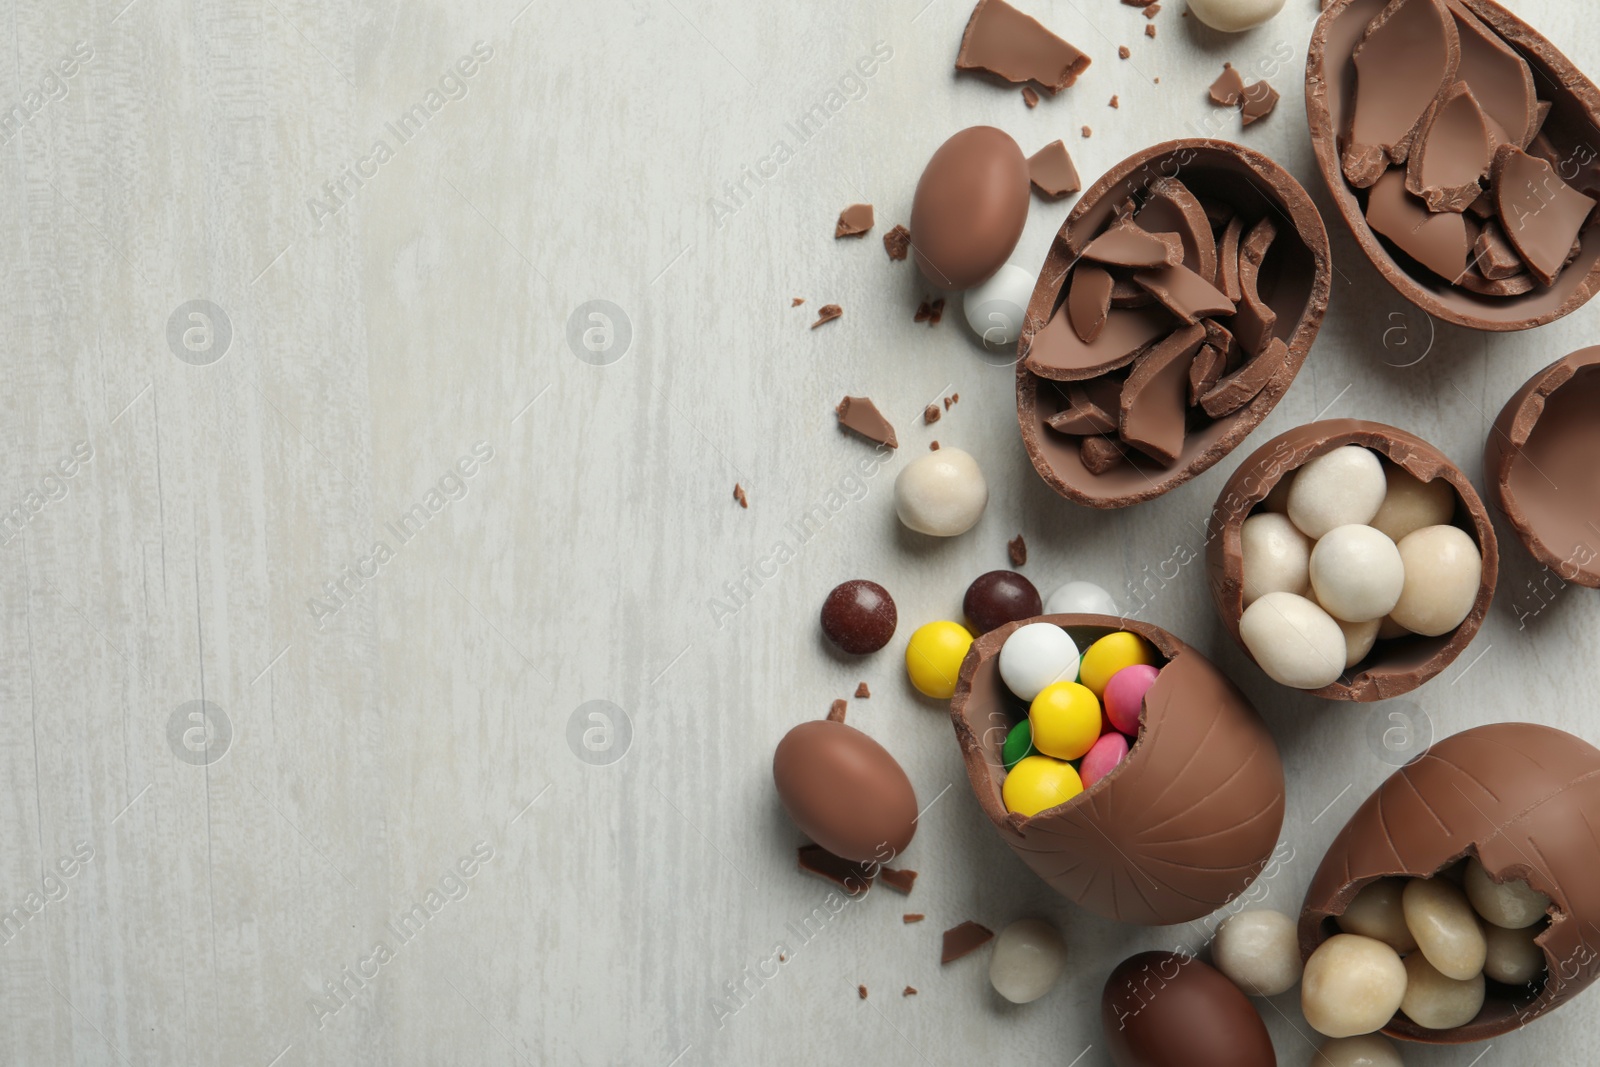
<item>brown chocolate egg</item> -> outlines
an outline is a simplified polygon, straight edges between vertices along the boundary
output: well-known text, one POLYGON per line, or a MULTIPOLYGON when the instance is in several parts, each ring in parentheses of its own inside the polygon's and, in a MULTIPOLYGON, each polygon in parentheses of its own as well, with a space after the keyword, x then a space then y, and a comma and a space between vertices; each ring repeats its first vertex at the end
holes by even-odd
POLYGON ((1483 1006, 1471 1022, 1453 1029, 1429 1031, 1398 1013, 1384 1030, 1389 1036, 1438 1045, 1484 1041, 1516 1029, 1566 1002, 1600 977, 1600 951, 1592 945, 1600 918, 1600 846, 1593 813, 1600 809, 1600 750, 1563 731, 1531 723, 1498 723, 1473 728, 1443 739, 1390 777, 1361 806, 1331 844, 1307 892, 1298 930, 1304 958, 1339 931, 1335 921, 1365 885, 1388 876, 1429 877, 1467 856, 1477 856, 1492 881, 1521 880, 1550 898, 1549 926, 1535 939, 1545 962, 1544 976, 1528 987, 1512 987, 1489 981, 1483 1006))
POLYGON ((1600 422, 1594 415, 1600 408, 1600 346, 1574 352, 1538 372, 1513 395, 1500 412, 1485 443, 1484 468, 1490 502, 1505 515, 1521 541, 1540 564, 1555 571, 1561 580, 1592 588, 1600 587, 1600 490, 1593 478, 1595 456, 1600 455, 1600 422))
POLYGON ((901 766, 881 744, 861 731, 838 721, 820 720, 798 724, 781 739, 773 758, 773 774, 780 801, 797 826, 814 842, 835 855, 858 863, 883 862, 903 852, 915 833, 918 806, 912 785, 901 766))
POLYGON ((976 639, 963 664, 950 710, 973 793, 1000 835, 1029 867, 1065 897, 1106 918, 1143 925, 1171 925, 1205 916, 1243 892, 1265 866, 1275 848, 1285 808, 1283 767, 1274 739, 1245 696, 1202 655, 1159 627, 1140 621, 1084 614, 1050 615, 1006 624, 976 639), (1061 625, 1082 649, 1106 634, 1126 629, 1149 641, 1162 659, 1157 678, 1145 696, 1138 734, 1126 758, 1089 788, 1060 805, 1027 817, 1007 811, 1002 795, 1002 745, 1011 725, 1028 711, 1007 689, 998 672, 998 652, 1012 632, 1033 621, 1061 625))
POLYGON ((1029 206, 1028 163, 1017 143, 1005 132, 990 126, 974 126, 955 133, 936 150, 921 175, 914 196, 910 225, 913 254, 922 274, 938 288, 951 291, 969 289, 985 281, 1004 265, 1022 235, 1029 206))
POLYGON ((1101 1021, 1113 1064, 1117 1067, 1276 1067, 1276 1057, 1265 1023, 1246 995, 1225 976, 1196 957, 1168 952, 1144 952, 1124 960, 1110 974, 1102 994, 1101 1021))

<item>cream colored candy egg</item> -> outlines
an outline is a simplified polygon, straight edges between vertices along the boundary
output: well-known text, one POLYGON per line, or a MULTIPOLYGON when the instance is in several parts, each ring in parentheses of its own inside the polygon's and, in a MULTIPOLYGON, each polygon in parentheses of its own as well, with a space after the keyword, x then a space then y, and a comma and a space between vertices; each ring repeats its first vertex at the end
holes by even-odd
POLYGON ((1491 879, 1480 860, 1473 855, 1466 865, 1463 886, 1469 901, 1480 916, 1493 925, 1511 929, 1519 929, 1533 925, 1543 918, 1551 904, 1550 897, 1531 888, 1525 880, 1511 879, 1499 884, 1491 879))
POLYGON ((1336 923, 1342 931, 1370 937, 1387 943, 1398 952, 1408 952, 1416 948, 1417 941, 1406 926, 1401 897, 1407 880, 1396 878, 1383 878, 1369 883, 1360 890, 1342 915, 1336 917, 1336 923))
POLYGON ((1482 577, 1482 557, 1470 534, 1454 526, 1436 525, 1416 530, 1402 539, 1397 546, 1405 572, 1404 588, 1390 615, 1393 620, 1414 633, 1430 636, 1443 635, 1459 626, 1472 610, 1482 577))
POLYGON ((1402 892, 1402 906, 1408 928, 1417 941, 1420 953, 1445 977, 1466 981, 1483 970, 1486 951, 1486 943, 1481 923, 1462 889, 1445 878, 1412 879, 1402 892))
POLYGON ((1395 542, 1371 526, 1351 524, 1334 528, 1317 541, 1311 552, 1309 567, 1310 578, 1318 603, 1334 618, 1349 622, 1364 622, 1380 620, 1389 613, 1399 599, 1407 577, 1395 542))
POLYGON ((1295 921, 1283 913, 1265 909, 1243 911, 1231 916, 1218 927, 1212 946, 1212 957, 1217 968, 1247 994, 1270 997, 1287 991, 1299 982, 1302 970, 1295 921))
POLYGON ((1330 1037, 1347 1037, 1375 1032, 1388 1023, 1401 1004, 1406 990, 1406 969, 1399 955, 1382 941, 1351 934, 1338 934, 1328 939, 1314 951, 1305 963, 1301 989, 1302 1009, 1307 1022, 1320 1033, 1330 1037))
POLYGON ((1534 939, 1540 931, 1535 927, 1511 929, 1491 925, 1485 928, 1487 946, 1484 973, 1488 978, 1513 986, 1525 985, 1538 979, 1545 971, 1545 957, 1534 939))
POLYGON ((1386 491, 1383 502, 1370 524, 1397 542, 1409 533, 1426 526, 1448 524, 1455 512, 1456 494, 1454 487, 1443 477, 1424 482, 1397 465, 1385 463, 1386 491))
POLYGON ((1378 512, 1387 490, 1381 462, 1370 449, 1347 444, 1306 462, 1297 472, 1288 495, 1288 514, 1298 528, 1314 540, 1338 526, 1369 523, 1378 512))
POLYGON ((1067 958, 1067 948, 1059 932, 1048 922, 1038 919, 1024 919, 1012 923, 1003 930, 997 938, 990 965, 990 980, 995 989, 1009 1001, 1019 1004, 1029 1003, 1045 995, 1056 983, 1065 969, 1067 958))
POLYGON ((1243 582, 1243 602, 1247 606, 1267 592, 1288 592, 1303 595, 1309 590, 1309 571, 1312 543, 1285 515, 1268 512, 1259 512, 1248 517, 1240 527, 1240 541, 1243 582))
POLYGON ((1464 980, 1457 980, 1441 975, 1420 952, 1407 956, 1404 961, 1407 980, 1401 1011, 1416 1024, 1427 1029, 1440 1030, 1452 1029, 1471 1021, 1482 1007, 1485 995, 1484 975, 1480 972, 1464 980))
POLYGON ((958 535, 972 528, 983 514, 988 498, 987 484, 975 459, 962 449, 947 447, 920 457, 903 468, 895 480, 894 491, 896 511, 902 523, 911 529, 929 535, 945 537, 958 535))
POLYGON ((1403 1067, 1403 1062, 1393 1043, 1377 1033, 1352 1037, 1333 1039, 1324 1043, 1320 1049, 1312 1052, 1307 1062, 1307 1067, 1403 1067))
POLYGON ((1305 597, 1286 592, 1273 592, 1264 595, 1246 608, 1240 620, 1240 636, 1252 656, 1269 677, 1286 686, 1304 689, 1316 689, 1335 681, 1343 671, 1347 657, 1343 631, 1329 614, 1305 597))
POLYGON ((1286 0, 1189 0, 1188 9, 1207 26, 1223 32, 1234 33, 1246 31, 1261 26, 1279 13, 1283 7, 1286 0))

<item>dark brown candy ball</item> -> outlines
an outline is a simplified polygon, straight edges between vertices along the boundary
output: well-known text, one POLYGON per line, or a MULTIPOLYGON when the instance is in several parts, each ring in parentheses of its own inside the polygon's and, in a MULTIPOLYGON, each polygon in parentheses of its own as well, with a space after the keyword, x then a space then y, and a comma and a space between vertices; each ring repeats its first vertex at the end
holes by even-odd
POLYGON ((824 602, 821 613, 821 626, 826 637, 841 650, 850 654, 861 655, 879 651, 891 640, 897 626, 897 609, 887 590, 877 583, 861 579, 854 579, 840 584, 833 589, 824 602))
POLYGON ((1042 614, 1042 599, 1036 587, 1025 577, 1013 571, 995 570, 984 574, 972 582, 965 595, 963 606, 967 617, 979 633, 985 633, 1009 622, 1033 617, 1042 614))

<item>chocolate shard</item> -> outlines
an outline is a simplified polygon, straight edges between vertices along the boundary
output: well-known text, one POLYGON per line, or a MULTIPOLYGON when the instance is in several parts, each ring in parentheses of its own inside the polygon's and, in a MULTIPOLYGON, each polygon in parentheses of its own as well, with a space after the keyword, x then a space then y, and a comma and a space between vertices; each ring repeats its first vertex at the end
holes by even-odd
POLYGON ((1277 314, 1261 299, 1259 291, 1259 276, 1265 256, 1277 236, 1277 227, 1270 216, 1262 216, 1240 240, 1239 277, 1241 297, 1230 328, 1250 356, 1260 355, 1277 327, 1277 314))
POLYGON ((873 881, 873 873, 867 866, 844 859, 824 849, 818 845, 812 844, 797 848, 798 865, 800 869, 833 882, 846 890, 848 895, 854 896, 870 889, 873 881))
POLYGON ((1531 291, 1537 286, 1532 276, 1525 272, 1501 279, 1491 280, 1484 277, 1476 266, 1470 266, 1457 280, 1458 284, 1476 294, 1495 297, 1514 297, 1531 291))
POLYGON ((1220 419, 1232 414, 1252 401, 1275 375, 1281 372, 1287 356, 1287 347, 1281 339, 1275 337, 1270 339, 1262 353, 1246 361, 1241 367, 1222 379, 1200 398, 1200 406, 1210 417, 1220 419))
POLYGON ((1491 219, 1485 223, 1473 246, 1473 264, 1484 279, 1495 281, 1504 280, 1523 273, 1523 266, 1521 258, 1507 240, 1498 223, 1491 219))
POLYGON ((835 238, 862 236, 870 230, 874 223, 874 214, 872 204, 854 204, 848 206, 840 212, 836 225, 835 238))
POLYGON ((1387 238, 1403 252, 1445 280, 1453 283, 1466 268, 1468 248, 1465 224, 1461 215, 1452 212, 1430 213, 1423 202, 1406 191, 1404 171, 1389 170, 1370 190, 1366 211, 1366 221, 1375 232, 1387 238))
POLYGON ((832 703, 827 718, 829 721, 844 722, 847 714, 848 704, 844 699, 835 699, 832 703))
POLYGON ((1572 245, 1593 209, 1595 201, 1571 188, 1546 161, 1534 157, 1508 143, 1497 148, 1492 165, 1492 188, 1503 231, 1537 280, 1549 287, 1566 262, 1572 245))
POLYGON ((1069 153, 1061 138, 1046 145, 1027 159, 1030 183, 1041 194, 1052 199, 1058 199, 1081 190, 1081 180, 1069 153))
POLYGON ((1125 442, 1166 466, 1173 465, 1182 453, 1186 430, 1190 365, 1206 336, 1203 326, 1193 324, 1179 329, 1151 348, 1137 363, 1123 387, 1120 405, 1119 434, 1125 442))
POLYGON ((1125 271, 1113 275, 1110 303, 1111 307, 1120 309, 1139 308, 1149 306, 1155 303, 1155 299, 1150 293, 1133 282, 1131 275, 1125 271))
POLYGON ((1243 93, 1243 104, 1241 110, 1242 126, 1248 126, 1270 114, 1275 109, 1281 95, 1264 79, 1247 87, 1243 93))
POLYGON ((948 964, 969 954, 993 939, 994 933, 986 927, 969 920, 944 932, 941 959, 941 964, 948 964))
POLYGON ((1212 103, 1218 106, 1237 107, 1243 102, 1245 83, 1238 70, 1229 63, 1224 63, 1223 73, 1209 86, 1209 97, 1212 103))
POLYGON ((983 71, 1015 84, 1033 82, 1052 94, 1072 85, 1091 62, 1090 57, 1053 33, 1036 20, 1001 0, 979 0, 968 21, 956 62, 956 69, 983 71))
POLYGON ((837 304, 825 304, 818 309, 818 317, 809 328, 814 329, 825 323, 835 320, 842 316, 842 307, 837 304))
POLYGON ((1092 344, 1083 343, 1070 324, 1067 306, 1063 303, 1044 327, 1034 336, 1025 357, 1027 369, 1044 378, 1065 381, 1091 378, 1129 364, 1141 350, 1170 330, 1173 318, 1163 308, 1113 309, 1107 313, 1106 323, 1092 344))
POLYGON ((1021 94, 1024 100, 1025 106, 1031 109, 1037 107, 1041 99, 1038 92, 1030 85, 1024 85, 1021 91, 1021 94))
POLYGON ((1357 73, 1353 119, 1342 156, 1343 172, 1352 186, 1366 189, 1376 183, 1389 165, 1403 163, 1430 107, 1455 80, 1461 55, 1457 26, 1442 0, 1393 0, 1371 21, 1351 54, 1357 73))
POLYGON ((1115 433, 1117 429, 1117 414, 1120 401, 1121 383, 1105 377, 1067 384, 1064 390, 1067 406, 1046 420, 1046 424, 1058 432, 1078 436, 1091 436, 1115 433))
POLYGON ((1493 198, 1488 190, 1480 190, 1479 194, 1468 207, 1470 213, 1481 219, 1489 219, 1494 218, 1494 209, 1493 198))
POLYGON ((918 872, 914 870, 882 867, 879 872, 879 876, 886 885, 904 895, 909 895, 918 876, 918 872))
POLYGON ((1231 331, 1211 318, 1205 318, 1200 322, 1206 331, 1206 344, 1214 348, 1222 355, 1224 362, 1224 373, 1230 372, 1241 364, 1244 358, 1241 346, 1231 331))
POLYGON ((1189 403, 1191 407, 1198 405, 1202 396, 1211 390, 1217 383, 1224 371, 1225 358, 1222 353, 1209 343, 1200 348, 1190 368, 1189 383, 1189 403))
POLYGON ((1201 203, 1214 234, 1220 238, 1220 234, 1224 227, 1237 215, 1232 206, 1223 201, 1207 198, 1203 198, 1201 203))
POLYGON ((1233 315, 1235 308, 1234 302, 1198 273, 1180 265, 1138 272, 1134 276, 1135 283, 1148 291, 1164 306, 1187 324, 1195 324, 1206 315, 1233 315))
POLYGON ((1183 265, 1208 280, 1215 277, 1217 261, 1216 243, 1204 207, 1186 186, 1175 178, 1161 177, 1150 183, 1144 203, 1135 220, 1137 226, 1149 233, 1177 233, 1183 246, 1183 265))
POLYGON ((1406 171, 1406 190, 1422 198, 1430 211, 1464 212, 1481 193, 1480 180, 1487 177, 1492 154, 1490 129, 1474 93, 1466 82, 1457 80, 1433 110, 1408 159, 1406 171))
POLYGON ((1086 345, 1094 342, 1104 327, 1110 309, 1113 284, 1112 276, 1104 268, 1086 263, 1080 265, 1074 270, 1068 293, 1067 308, 1075 333, 1086 345))
POLYGON ((1084 258, 1115 266, 1138 269, 1145 269, 1182 263, 1184 251, 1179 234, 1166 232, 1154 233, 1123 218, 1093 239, 1083 251, 1084 258))
POLYGON ((1225 224, 1218 248, 1218 269, 1214 284, 1236 304, 1242 299, 1238 273, 1239 249, 1243 228, 1243 219, 1236 214, 1225 224))
POLYGON ((904 225, 898 224, 884 235, 883 240, 886 252, 890 259, 898 261, 907 259, 911 242, 910 234, 904 225))
POLYGON ((1007 543, 1008 557, 1014 569, 1025 565, 1027 558, 1027 549, 1024 536, 1020 533, 1007 543))
POLYGON ((898 442, 894 429, 869 398, 845 396, 836 407, 836 415, 840 426, 874 443, 886 445, 891 448, 898 448, 898 442))
POLYGON ((865 699, 871 696, 870 690, 866 682, 862 680, 858 685, 854 695, 857 699, 865 699))
POLYGON ((1079 451, 1080 460, 1085 469, 1095 476, 1103 475, 1119 465, 1125 457, 1120 447, 1111 438, 1104 436, 1092 436, 1081 439, 1079 451))
POLYGON ((1458 32, 1460 45, 1460 59, 1457 78, 1470 86, 1497 143, 1511 143, 1525 149, 1542 122, 1531 68, 1520 55, 1458 0, 1446 0, 1458 32))

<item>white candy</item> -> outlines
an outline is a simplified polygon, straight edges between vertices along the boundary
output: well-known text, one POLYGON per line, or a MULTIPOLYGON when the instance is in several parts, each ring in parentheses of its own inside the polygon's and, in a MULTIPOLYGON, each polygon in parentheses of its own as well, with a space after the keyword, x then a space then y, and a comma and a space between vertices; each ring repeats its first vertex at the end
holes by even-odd
POLYGON ((1306 961, 1302 981, 1302 1008, 1306 1021, 1319 1032, 1330 1037, 1347 1037, 1375 1032, 1388 1023, 1401 1004, 1406 988, 1406 969, 1398 954, 1384 942, 1352 934, 1338 934, 1323 942, 1306 961))
POLYGON ((894 489, 896 511, 902 523, 912 530, 935 536, 956 536, 972 528, 982 515, 988 499, 988 489, 982 473, 973 457, 961 449, 947 447, 924 455, 908 464, 897 476, 894 489))
POLYGON ((1070 636, 1060 627, 1051 623, 1038 622, 1024 625, 1013 632, 1003 644, 999 656, 999 672, 1007 687, 1020 699, 1030 701, 1049 685, 1057 681, 1071 681, 1076 677, 1079 663, 1078 649, 1070 636))
POLYGON ((1333 1039, 1323 1044, 1320 1050, 1313 1052, 1307 1062, 1307 1067, 1403 1067, 1403 1061, 1392 1043, 1377 1033, 1352 1037, 1333 1039))
POLYGON ((1482 1007, 1485 995, 1484 977, 1480 972, 1465 980, 1455 980, 1440 974, 1421 953, 1414 953, 1404 959, 1407 981, 1405 993, 1400 1010, 1420 1027, 1436 1030, 1452 1029, 1471 1021, 1482 1007))
POLYGON ((1346 445, 1312 459, 1297 471, 1288 499, 1288 515, 1307 536, 1316 540, 1339 525, 1370 523, 1379 509, 1387 491, 1381 463, 1376 454, 1360 446, 1346 445))
POLYGON ((1406 925, 1402 905, 1402 895, 1406 880, 1395 878, 1383 878, 1369 883, 1360 890, 1342 915, 1336 917, 1336 923, 1342 931, 1361 935, 1383 941, 1399 952, 1408 952, 1416 948, 1417 942, 1406 925))
POLYGON ((989 350, 1002 350, 1016 345, 1037 278, 1022 267, 1008 263, 987 281, 963 293, 963 311, 969 326, 989 350))
POLYGON ((1212 946, 1213 961, 1218 969, 1248 994, 1269 997, 1285 992, 1299 982, 1302 969, 1295 922, 1288 916, 1276 911, 1263 909, 1242 911, 1228 918, 1218 928, 1212 946))
POLYGON ((1461 889, 1444 877, 1412 879, 1402 892, 1402 906, 1407 927, 1417 941, 1420 953, 1445 977, 1466 981, 1483 970, 1486 952, 1486 942, 1481 923, 1461 889))
POLYGON ((1350 524, 1334 528, 1317 541, 1310 554, 1310 579, 1318 603, 1336 619, 1348 622, 1365 622, 1379 620, 1388 614, 1399 599, 1406 577, 1398 549, 1389 537, 1370 526, 1350 524))
POLYGON ((989 973, 991 984, 1005 999, 1018 1004, 1030 1003, 1045 995, 1056 983, 1065 969, 1067 950, 1062 937, 1052 925, 1040 919, 1024 919, 1010 924, 999 934, 992 954, 989 973))
POLYGON ((1045 614, 1101 614, 1121 617, 1116 603, 1107 591, 1094 583, 1083 581, 1071 581, 1064 584, 1051 593, 1044 606, 1045 614))
POLYGON ((1456 499, 1455 489, 1443 476, 1424 483, 1398 465, 1385 465, 1387 489, 1382 505, 1370 524, 1397 542, 1409 533, 1426 526, 1448 524, 1454 514, 1456 499))
POLYGON ((1305 597, 1285 592, 1267 593, 1246 608, 1240 620, 1240 635, 1248 650, 1267 675, 1285 686, 1304 689, 1316 689, 1335 681, 1343 671, 1347 656, 1343 632, 1330 615, 1305 597))
POLYGON ((1476 544, 1466 532, 1454 526, 1436 525, 1414 531, 1401 540, 1397 546, 1406 573, 1402 594, 1390 614, 1393 620, 1415 633, 1430 636, 1442 635, 1456 628, 1469 614, 1478 593, 1482 572, 1482 559, 1476 544))
POLYGON ((1483 919, 1496 926, 1511 929, 1519 929, 1531 926, 1544 917, 1551 904, 1550 897, 1531 888, 1525 880, 1514 879, 1501 883, 1493 882, 1478 857, 1472 856, 1466 866, 1463 887, 1472 906, 1483 919))
POLYGON ((1514 986, 1525 985, 1537 979, 1545 970, 1545 961, 1542 951, 1533 939, 1540 932, 1537 928, 1509 929, 1491 925, 1486 928, 1487 950, 1483 973, 1493 980, 1514 986))
POLYGON ((1284 6, 1285 0, 1189 0, 1188 9, 1205 24, 1219 31, 1233 33, 1249 30, 1262 25, 1278 14, 1284 6))
POLYGON ((1381 620, 1372 620, 1365 622, 1347 622, 1335 619, 1344 635, 1346 643, 1346 659, 1345 664, 1347 668, 1355 666, 1370 652, 1379 634, 1381 620))
POLYGON ((1243 602, 1247 606, 1266 593, 1285 592, 1303 595, 1309 590, 1309 565, 1313 544, 1286 516, 1270 512, 1258 512, 1245 519, 1240 530, 1241 557, 1243 576, 1243 602))

